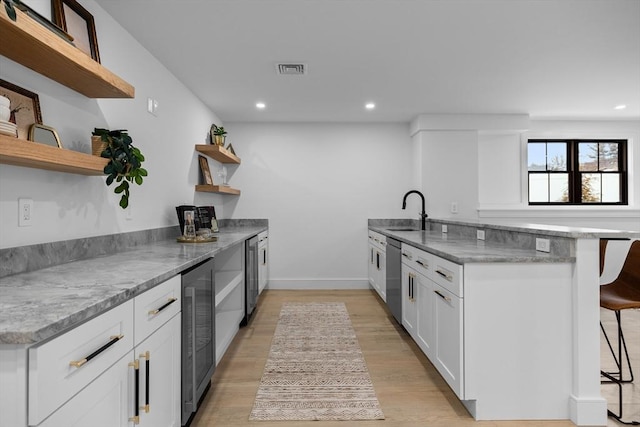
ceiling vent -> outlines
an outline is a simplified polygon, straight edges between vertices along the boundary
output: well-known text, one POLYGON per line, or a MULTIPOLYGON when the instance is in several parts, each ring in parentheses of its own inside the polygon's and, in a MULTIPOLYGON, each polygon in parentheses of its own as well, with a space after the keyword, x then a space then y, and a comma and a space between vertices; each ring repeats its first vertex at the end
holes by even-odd
POLYGON ((277 73, 280 75, 302 75, 306 74, 306 70, 307 68, 305 64, 299 63, 278 63, 277 66, 277 73))

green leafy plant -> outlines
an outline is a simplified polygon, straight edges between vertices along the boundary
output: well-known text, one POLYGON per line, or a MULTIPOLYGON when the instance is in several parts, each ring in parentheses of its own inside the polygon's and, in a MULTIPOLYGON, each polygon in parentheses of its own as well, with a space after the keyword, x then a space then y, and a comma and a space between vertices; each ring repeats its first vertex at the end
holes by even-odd
POLYGON ((15 10, 14 5, 20 4, 20 0, 3 0, 5 5, 5 9, 7 14, 12 21, 16 21, 17 18, 15 10))
POLYGON ((224 127, 216 127, 214 130, 214 135, 223 136, 227 134, 226 129, 225 131, 224 127))
POLYGON ((128 134, 126 130, 111 130, 95 128, 92 135, 97 136, 107 145, 101 153, 101 157, 110 159, 104 169, 104 173, 107 175, 106 184, 108 186, 115 182, 120 184, 114 189, 114 193, 122 195, 119 204, 124 209, 128 207, 130 192, 130 183, 133 182, 140 186, 143 182, 143 178, 148 175, 147 170, 142 167, 142 163, 145 159, 139 149, 133 146, 132 139, 128 134))

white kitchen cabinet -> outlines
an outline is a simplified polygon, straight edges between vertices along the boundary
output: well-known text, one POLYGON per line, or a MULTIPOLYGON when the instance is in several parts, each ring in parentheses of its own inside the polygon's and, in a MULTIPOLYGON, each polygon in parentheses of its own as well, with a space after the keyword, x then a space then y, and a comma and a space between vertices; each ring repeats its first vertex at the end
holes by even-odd
POLYGON ((459 398, 464 400, 463 363, 463 299, 436 284, 431 295, 435 294, 432 318, 433 322, 434 342, 431 360, 439 372, 459 398))
POLYGON ((139 365, 139 390, 137 402, 140 409, 139 414, 139 425, 153 427, 176 427, 181 425, 180 399, 181 395, 180 372, 181 354, 180 350, 181 334, 181 317, 177 314, 134 349, 134 353, 139 365))
POLYGON ((416 293, 417 289, 416 282, 417 272, 403 263, 402 268, 402 324, 409 334, 415 339, 417 332, 417 318, 418 318, 416 293))
POLYGON ((97 427, 131 427, 130 416, 133 412, 133 405, 130 398, 133 388, 133 368, 129 362, 133 359, 134 353, 130 351, 116 363, 104 372, 48 418, 37 426, 42 427, 84 427, 88 426, 97 427))
POLYGON ((386 302, 386 237, 377 232, 369 231, 369 283, 376 291, 381 298, 386 302))
POLYGON ((431 360, 434 354, 435 340, 435 324, 434 320, 435 316, 435 294, 433 290, 434 283, 422 274, 417 274, 416 279, 416 309, 417 313, 416 328, 416 332, 413 338, 426 356, 431 360))
POLYGON ((269 256, 268 235, 268 231, 265 231, 258 234, 258 247, 259 257, 258 276, 259 294, 265 289, 268 284, 269 264, 269 256))
POLYGON ((29 348, 28 401, 29 426, 55 427, 66 426, 129 426, 180 427, 180 363, 181 359, 180 276, 175 277, 85 323, 43 344, 29 348))

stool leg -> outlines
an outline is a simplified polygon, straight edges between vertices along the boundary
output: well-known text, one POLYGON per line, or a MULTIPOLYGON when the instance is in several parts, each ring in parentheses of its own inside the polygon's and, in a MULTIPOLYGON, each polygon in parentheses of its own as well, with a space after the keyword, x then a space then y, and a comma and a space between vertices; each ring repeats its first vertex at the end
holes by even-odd
POLYGON ((601 375, 609 380, 601 382, 615 383, 618 388, 618 398, 619 402, 617 414, 610 410, 607 411, 608 415, 622 424, 629 425, 640 425, 640 421, 623 421, 623 397, 622 384, 633 382, 633 372, 631 366, 628 352, 621 325, 621 315, 619 310, 615 311, 618 329, 618 355, 616 356, 602 323, 600 325, 619 371, 612 373, 601 371, 601 375), (623 376, 622 367, 623 363, 622 358, 622 349, 624 348, 627 364, 630 374, 630 380, 623 380, 623 376), (617 374, 619 378, 615 378, 617 374))

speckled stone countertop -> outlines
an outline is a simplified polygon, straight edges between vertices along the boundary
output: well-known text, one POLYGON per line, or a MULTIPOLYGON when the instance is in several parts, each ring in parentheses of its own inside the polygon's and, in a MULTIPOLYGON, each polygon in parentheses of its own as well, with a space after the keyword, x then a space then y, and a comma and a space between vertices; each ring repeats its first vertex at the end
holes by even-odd
POLYGON ((460 264, 497 262, 508 263, 552 263, 575 262, 575 251, 576 239, 597 239, 601 238, 614 239, 640 238, 640 232, 631 231, 535 224, 514 224, 510 225, 489 223, 484 223, 477 220, 459 220, 428 218, 426 222, 426 231, 420 231, 418 220, 396 219, 368 219, 369 229, 460 264), (536 251, 536 238, 548 239, 549 243, 550 253, 536 251), (477 230, 484 230, 485 240, 477 240, 476 235, 477 230), (448 233, 442 232, 444 226, 448 227, 448 233), (406 231, 407 227, 416 231, 406 231))
POLYGON ((140 246, 111 255, 71 262, 26 273, 17 274, 0 279, 0 344, 33 344, 54 336, 114 307, 159 284, 194 265, 267 229, 267 226, 226 228, 218 234, 218 241, 213 243, 183 244, 168 240, 140 246))
POLYGON ((386 228, 374 227, 368 227, 372 230, 405 243, 459 264, 499 262, 503 263, 532 262, 575 262, 575 258, 571 256, 552 255, 544 252, 539 252, 534 249, 525 249, 505 246, 461 236, 457 236, 446 233, 431 231, 401 231, 393 230, 393 227, 386 228))

